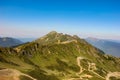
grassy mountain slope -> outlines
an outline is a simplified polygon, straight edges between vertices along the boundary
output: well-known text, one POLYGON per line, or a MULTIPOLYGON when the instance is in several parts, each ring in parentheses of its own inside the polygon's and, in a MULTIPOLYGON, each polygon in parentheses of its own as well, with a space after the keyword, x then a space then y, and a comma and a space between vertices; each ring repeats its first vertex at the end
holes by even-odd
MULTIPOLYGON (((107 74, 107 73, 111 71, 111 72, 120 71, 120 59, 112 56, 106 55, 105 53, 89 44, 84 40, 79 38, 76 36, 72 36, 60 33, 58 33, 54 31, 49 33, 43 37, 32 42, 24 44, 14 48, 0 48, 0 67, 1 69, 6 68, 10 68, 18 70, 22 72, 23 73, 27 74, 32 77, 37 79, 38 80, 86 80, 88 77, 88 80, 105 80, 104 78, 107 74), (94 63, 97 69, 91 70, 90 71, 88 67, 90 63, 94 63), (85 70, 81 73, 80 74, 80 69, 81 67, 85 70), (79 60, 77 60, 78 57, 82 58, 79 60), (80 67, 78 64, 80 61, 80 67)), ((28 77, 20 76, 21 80, 29 80, 29 78, 28 77)), ((92 68, 94 67, 89 67, 92 68)))

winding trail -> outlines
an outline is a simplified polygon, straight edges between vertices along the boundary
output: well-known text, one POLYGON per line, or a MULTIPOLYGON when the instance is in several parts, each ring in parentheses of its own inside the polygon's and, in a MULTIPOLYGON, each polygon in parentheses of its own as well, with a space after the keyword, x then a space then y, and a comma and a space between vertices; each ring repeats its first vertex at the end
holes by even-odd
POLYGON ((69 40, 71 41, 67 40, 69 41, 63 41, 62 43, 59 39, 57 43, 58 44, 67 44, 73 42, 77 43, 77 40, 69 40))
MULTIPOLYGON (((88 71, 89 71, 95 74, 103 79, 106 79, 95 72, 93 71, 96 70, 96 64, 94 63, 88 63, 88 71)), ((80 70, 79 74, 80 74, 86 69, 83 69, 80 63, 82 59, 87 59, 83 57, 77 57, 77 64, 80 68, 80 70)), ((86 76, 87 74, 83 75, 82 74, 81 78, 84 77, 88 77, 86 76)), ((89 77, 89 78, 93 78, 91 77, 93 76, 89 77)))
POLYGON ((38 80, 26 74, 20 72, 20 71, 13 69, 3 69, 1 70, 0 71, 0 80, 20 80, 19 77, 21 76, 25 76, 33 80, 38 80))
MULTIPOLYGON (((89 71, 103 79, 108 80, 110 80, 110 77, 113 77, 120 78, 120 72, 110 72, 105 76, 107 77, 102 77, 102 76, 95 72, 93 71, 97 69, 96 66, 96 64, 94 63, 89 63, 88 61, 88 71, 89 71)), ((82 64, 80 64, 82 59, 87 59, 83 57, 77 57, 77 65, 79 66, 80 70, 79 74, 81 74, 85 69, 80 65, 82 64)), ((87 77, 85 76, 80 76, 83 77, 87 77)), ((91 75, 90 79, 92 77, 91 75)), ((75 79, 74 77, 73 79, 75 79)))
POLYGON ((77 57, 77 65, 78 65, 80 69, 79 74, 81 74, 84 70, 81 65, 80 62, 82 59, 86 59, 83 57, 77 57))
MULTIPOLYGON (((0 71, 0 80, 20 80, 19 76, 20 78, 20 76, 24 76, 29 78, 33 80, 38 80, 30 76, 19 71, 15 69, 3 69, 1 70, 0 71)), ((103 77, 94 71, 95 69, 96 71, 96 64, 94 63, 89 63, 88 61, 88 71, 91 72, 96 75, 105 80, 110 80, 110 77, 120 78, 120 72, 110 72, 105 76, 107 77, 103 77)), ((71 78, 66 80, 86 80, 83 78, 87 78, 87 80, 88 80, 93 77, 92 75, 84 74, 78 76, 81 76, 78 78, 71 78)), ((77 65, 78 65, 80 69, 79 74, 80 74, 85 70, 81 65, 81 60, 86 59, 88 58, 82 57, 77 57, 76 61, 77 59, 77 65)))
POLYGON ((109 72, 106 77, 106 80, 110 80, 110 77, 113 77, 120 78, 120 72, 109 72))

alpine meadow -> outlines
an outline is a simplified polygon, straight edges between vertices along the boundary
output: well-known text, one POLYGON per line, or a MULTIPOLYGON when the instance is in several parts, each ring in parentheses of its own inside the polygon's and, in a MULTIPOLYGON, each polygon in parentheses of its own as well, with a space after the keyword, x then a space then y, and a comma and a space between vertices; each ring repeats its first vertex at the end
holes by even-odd
POLYGON ((0 80, 120 80, 120 0, 0 0, 0 80))

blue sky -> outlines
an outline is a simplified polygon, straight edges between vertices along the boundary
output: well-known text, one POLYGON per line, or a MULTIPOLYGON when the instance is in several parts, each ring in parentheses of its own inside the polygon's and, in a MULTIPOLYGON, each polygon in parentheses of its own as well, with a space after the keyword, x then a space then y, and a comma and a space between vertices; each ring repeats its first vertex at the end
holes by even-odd
POLYGON ((120 40, 120 0, 0 0, 0 36, 22 37, 36 37, 36 38, 44 35, 50 31, 56 30, 54 31, 56 31, 73 35, 75 34, 80 36, 81 37, 95 37, 100 38, 111 39, 120 40))

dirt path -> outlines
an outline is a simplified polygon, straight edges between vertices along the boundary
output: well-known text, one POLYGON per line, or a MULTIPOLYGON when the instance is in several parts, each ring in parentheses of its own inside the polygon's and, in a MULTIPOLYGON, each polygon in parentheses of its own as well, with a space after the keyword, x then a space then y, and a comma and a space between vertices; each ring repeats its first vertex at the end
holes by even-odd
POLYGON ((106 80, 110 80, 110 77, 113 77, 120 78, 120 72, 109 72, 106 77, 106 80))
MULTIPOLYGON (((112 72, 108 73, 106 77, 102 77, 102 76, 95 72, 93 71, 97 69, 96 66, 96 64, 94 63, 88 63, 88 71, 89 71, 103 79, 107 80, 111 80, 108 78, 113 77, 120 78, 120 72, 112 72)), ((79 74, 80 74, 85 70, 81 65, 80 63, 82 59, 87 59, 83 57, 77 57, 77 64, 80 68, 80 70, 79 74)), ((85 76, 80 76, 83 77, 87 77, 85 76)))
POLYGON ((81 63, 81 60, 86 58, 82 57, 77 57, 77 65, 78 65, 80 69, 79 74, 81 74, 84 70, 80 63, 81 63))
POLYGON ((0 80, 20 80, 19 77, 21 76, 25 76, 33 80, 38 80, 26 74, 20 72, 20 71, 13 69, 3 69, 1 70, 0 71, 0 80))
POLYGON ((73 42, 77 43, 77 40, 75 40, 65 41, 61 42, 59 39, 57 44, 67 44, 73 42))
MULTIPOLYGON (((88 70, 87 68, 88 71, 92 73, 105 80, 110 80, 110 77, 113 77, 120 78, 120 72, 111 72, 106 75, 106 77, 104 77, 95 72, 95 70, 97 70, 96 64, 95 63, 87 62, 88 66, 88 70)), ((81 57, 77 57, 77 65, 78 65, 80 69, 79 73, 75 74, 78 76, 79 76, 79 78, 75 78, 65 79, 64 80, 88 80, 93 77, 92 75, 84 74, 81 75, 81 74, 85 69, 86 71, 86 69, 83 68, 81 64, 81 60, 86 59, 88 58, 81 57), (86 78, 87 79, 85 79, 85 78, 86 78)))
MULTIPOLYGON (((77 57, 77 65, 78 65, 80 69, 79 74, 80 74, 85 70, 81 65, 81 60, 85 59, 87 58, 81 57, 77 57)), ((83 80, 84 78, 88 78, 88 79, 93 77, 93 76, 86 74, 80 75, 80 78, 77 80, 81 79, 79 80, 83 80)), ((76 80, 75 77, 74 79, 76 80)))

